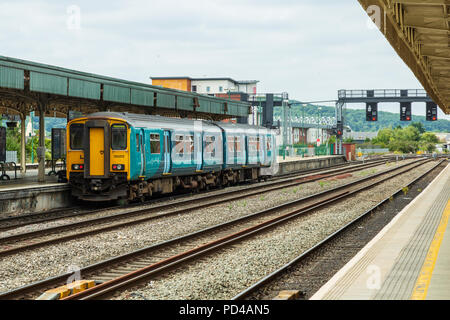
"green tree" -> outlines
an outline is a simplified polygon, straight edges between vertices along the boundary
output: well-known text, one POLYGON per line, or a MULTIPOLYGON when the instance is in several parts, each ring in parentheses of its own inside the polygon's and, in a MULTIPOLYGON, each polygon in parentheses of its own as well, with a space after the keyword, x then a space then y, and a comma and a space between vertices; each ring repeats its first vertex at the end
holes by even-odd
POLYGON ((415 122, 410 125, 418 129, 420 133, 420 134, 424 134, 426 131, 425 127, 424 126, 421 122, 415 122))
POLYGON ((11 151, 17 151, 17 158, 20 159, 21 155, 21 136, 20 132, 18 128, 9 128, 7 129, 6 138, 6 150, 11 151))

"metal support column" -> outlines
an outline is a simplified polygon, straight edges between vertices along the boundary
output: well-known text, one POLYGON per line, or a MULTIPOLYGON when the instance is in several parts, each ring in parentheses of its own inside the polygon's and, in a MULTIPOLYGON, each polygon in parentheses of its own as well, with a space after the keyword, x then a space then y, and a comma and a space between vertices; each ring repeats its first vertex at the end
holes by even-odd
MULTIPOLYGON (((343 113, 343 109, 344 103, 338 101, 336 104, 336 116, 337 126, 338 128, 342 127, 342 129, 344 124, 343 113)), ((343 136, 336 138, 336 154, 341 155, 343 154, 343 136)))
POLYGON ((45 121, 46 101, 40 100, 39 105, 39 146, 37 150, 38 164, 39 162, 38 173, 38 182, 45 182, 45 121))
POLYGON ((20 115, 21 119, 21 160, 20 158, 21 164, 21 173, 23 178, 26 173, 26 114, 21 113, 20 115))

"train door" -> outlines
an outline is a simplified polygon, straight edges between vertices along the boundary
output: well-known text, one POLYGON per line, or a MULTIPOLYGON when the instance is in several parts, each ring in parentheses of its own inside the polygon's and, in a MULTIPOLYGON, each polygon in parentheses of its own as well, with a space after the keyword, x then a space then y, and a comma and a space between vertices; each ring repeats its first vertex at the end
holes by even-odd
POLYGON ((273 152, 272 148, 273 146, 272 139, 272 135, 268 134, 267 136, 266 134, 266 151, 267 159, 266 164, 269 165, 272 163, 273 152))
POLYGON ((171 171, 171 152, 170 135, 171 135, 170 131, 166 130, 164 132, 164 146, 163 153, 164 169, 163 174, 169 174, 171 171))
POLYGON ((203 168, 203 139, 202 132, 194 132, 194 150, 195 154, 194 157, 197 171, 201 171, 203 168))
POLYGON ((259 135, 260 141, 260 146, 259 150, 260 154, 260 164, 263 165, 265 164, 266 160, 266 156, 267 152, 266 151, 265 136, 263 135, 259 135))
POLYGON ((85 125, 85 139, 88 139, 85 143, 85 178, 99 178, 107 176, 109 174, 110 150, 109 136, 110 134, 108 122, 101 120, 96 120, 94 121, 87 121, 85 125))
POLYGON ((164 171, 164 135, 162 130, 158 130, 156 131, 150 131, 149 136, 149 142, 150 146, 148 154, 148 161, 149 167, 147 168, 148 172, 148 176, 161 175, 164 171))
POLYGON ((140 137, 141 161, 141 171, 140 176, 146 176, 146 152, 147 154, 146 148, 145 137, 145 133, 144 129, 141 129, 140 133, 140 137))
POLYGON ((134 135, 135 139, 134 140, 135 150, 133 158, 134 159, 133 164, 134 168, 132 176, 136 179, 140 176, 144 175, 143 174, 143 160, 142 139, 142 135, 141 130, 136 130, 134 135))
POLYGON ((90 176, 104 176, 105 173, 104 168, 104 157, 105 153, 104 146, 104 128, 89 128, 90 138, 90 176))

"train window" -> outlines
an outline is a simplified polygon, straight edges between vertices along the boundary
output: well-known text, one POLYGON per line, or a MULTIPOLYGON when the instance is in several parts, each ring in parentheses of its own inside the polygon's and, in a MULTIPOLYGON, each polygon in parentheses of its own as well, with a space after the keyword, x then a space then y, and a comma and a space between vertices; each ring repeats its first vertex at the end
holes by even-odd
POLYGON ((82 150, 83 148, 84 128, 84 124, 72 124, 70 127, 70 148, 73 150, 82 150))
POLYGON ((160 135, 158 134, 150 134, 150 140, 151 154, 160 154, 160 135))
POLYGON ((228 151, 232 153, 236 152, 235 151, 235 147, 236 147, 235 145, 236 137, 233 137, 229 136, 228 139, 228 151))
POLYGON ((194 153, 194 136, 190 135, 186 136, 186 150, 190 152, 188 153, 194 153))
POLYGON ((126 150, 127 148, 127 129, 126 125, 112 125, 111 128, 111 146, 112 150, 126 150))
POLYGON ((136 134, 136 151, 139 152, 140 152, 140 135, 138 134, 136 134))
POLYGON ((235 150, 237 155, 240 156, 240 155, 242 151, 241 142, 241 138, 239 137, 235 137, 235 150))
POLYGON ((176 135, 175 138, 175 150, 176 154, 183 154, 184 152, 184 137, 181 135, 176 135))
POLYGON ((255 137, 249 137, 249 151, 253 152, 253 153, 257 151, 257 142, 255 137))
POLYGON ((205 139, 205 151, 206 153, 211 155, 211 157, 215 157, 215 137, 213 136, 206 136, 205 139))

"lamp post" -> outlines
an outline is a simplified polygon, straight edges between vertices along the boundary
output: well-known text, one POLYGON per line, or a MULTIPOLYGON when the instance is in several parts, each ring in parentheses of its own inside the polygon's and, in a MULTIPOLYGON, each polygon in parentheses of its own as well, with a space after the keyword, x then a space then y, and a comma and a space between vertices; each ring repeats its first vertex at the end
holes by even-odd
POLYGON ((318 107, 318 119, 317 123, 318 127, 316 128, 318 128, 317 135, 317 139, 319 139, 320 133, 320 117, 321 107, 318 107))

